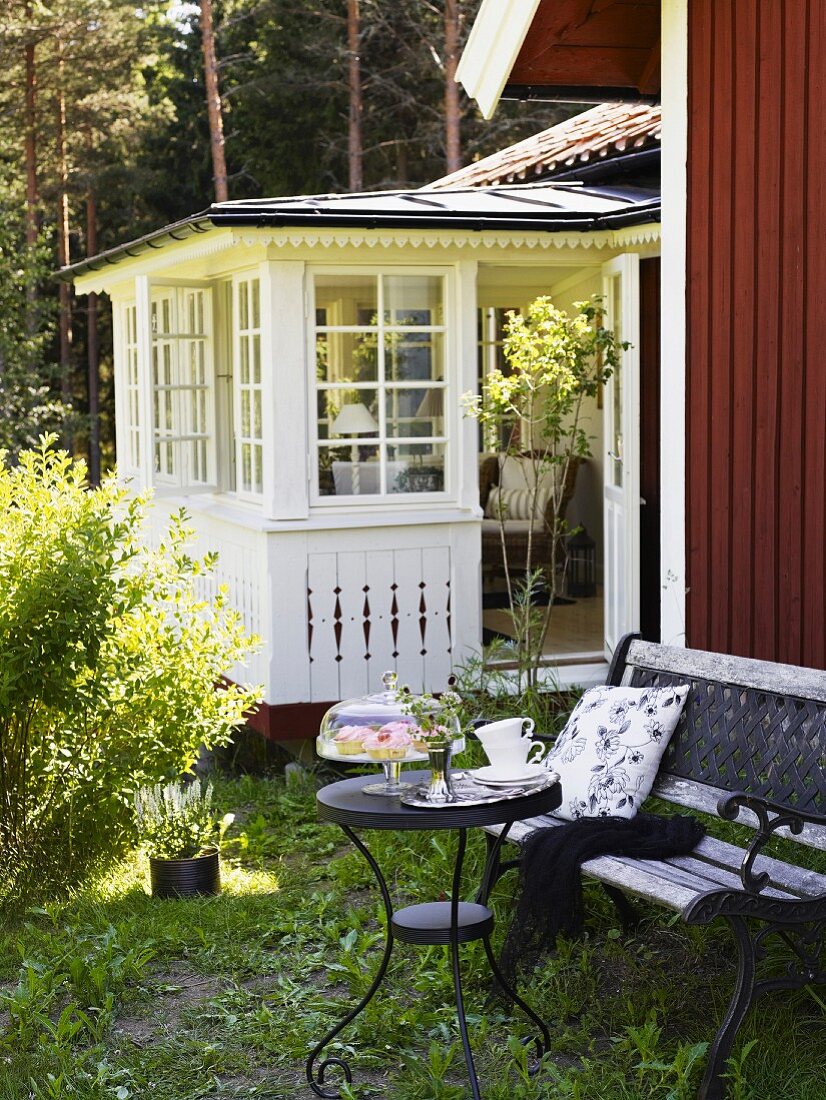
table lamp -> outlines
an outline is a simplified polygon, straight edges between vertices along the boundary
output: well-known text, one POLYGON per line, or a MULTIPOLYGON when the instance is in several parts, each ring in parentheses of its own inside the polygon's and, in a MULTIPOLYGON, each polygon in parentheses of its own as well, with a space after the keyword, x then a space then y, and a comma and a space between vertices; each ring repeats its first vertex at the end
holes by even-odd
MULTIPOLYGON (((380 429, 378 423, 364 404, 360 403, 344 404, 333 422, 331 430, 334 435, 347 435, 362 436, 376 432, 380 429)), ((358 443, 354 440, 351 445, 352 492, 355 496, 360 493, 360 485, 358 451, 358 443)))

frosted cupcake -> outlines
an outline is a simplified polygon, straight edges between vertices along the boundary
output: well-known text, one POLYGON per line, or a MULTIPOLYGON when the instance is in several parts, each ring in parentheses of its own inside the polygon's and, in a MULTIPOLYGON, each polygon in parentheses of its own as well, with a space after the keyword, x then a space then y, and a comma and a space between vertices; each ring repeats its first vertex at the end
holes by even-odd
POLYGON ((340 728, 332 740, 340 755, 355 755, 364 753, 364 739, 373 732, 368 726, 346 725, 340 728))
POLYGON ((410 724, 403 722, 390 722, 364 738, 364 748, 370 758, 377 760, 400 760, 405 758, 413 740, 410 734, 410 724))

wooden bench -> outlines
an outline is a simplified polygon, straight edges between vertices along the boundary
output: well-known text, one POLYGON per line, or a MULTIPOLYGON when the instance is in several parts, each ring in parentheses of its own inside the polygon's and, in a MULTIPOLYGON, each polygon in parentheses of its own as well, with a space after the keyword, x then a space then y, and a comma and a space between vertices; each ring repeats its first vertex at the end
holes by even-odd
MULTIPOLYGON (((821 850, 826 843, 826 672, 650 643, 626 635, 618 646, 608 675, 608 684, 643 687, 692 684, 677 728, 664 754, 652 794, 674 805, 752 826, 756 832, 747 849, 706 836, 691 855, 658 861, 606 856, 587 861, 582 874, 601 882, 626 918, 630 907, 628 895, 675 910, 689 924, 704 925, 719 917, 728 923, 737 946, 738 972, 727 1011, 712 1042, 698 1100, 717 1100, 726 1094, 722 1074, 738 1029, 755 997, 762 992, 826 982, 820 958, 826 909, 826 876, 760 853, 775 834, 821 850), (758 977, 758 963, 764 961, 766 938, 780 935, 795 958, 782 972, 758 977)), ((534 828, 565 824, 549 816, 514 824, 506 839, 520 843, 534 828)))

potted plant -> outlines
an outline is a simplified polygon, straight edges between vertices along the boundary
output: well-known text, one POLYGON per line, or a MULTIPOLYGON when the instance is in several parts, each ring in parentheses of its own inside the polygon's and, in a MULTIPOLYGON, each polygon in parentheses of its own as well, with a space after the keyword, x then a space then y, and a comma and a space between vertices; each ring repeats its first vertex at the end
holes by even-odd
POLYGON ((135 795, 135 814, 143 848, 149 855, 152 896, 162 898, 213 895, 220 893, 219 846, 225 832, 235 817, 230 813, 218 819, 212 803, 213 787, 211 783, 203 788, 199 779, 188 782, 179 781, 143 788, 135 795))

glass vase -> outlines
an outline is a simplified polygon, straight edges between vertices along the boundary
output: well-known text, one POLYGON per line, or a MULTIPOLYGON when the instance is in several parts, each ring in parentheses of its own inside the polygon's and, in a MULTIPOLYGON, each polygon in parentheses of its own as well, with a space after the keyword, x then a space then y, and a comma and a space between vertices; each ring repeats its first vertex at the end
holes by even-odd
POLYGON ((450 766, 452 751, 452 746, 450 742, 442 744, 429 746, 428 752, 430 771, 430 780, 426 794, 426 798, 428 802, 443 804, 455 802, 457 799, 452 787, 450 773, 450 766))

